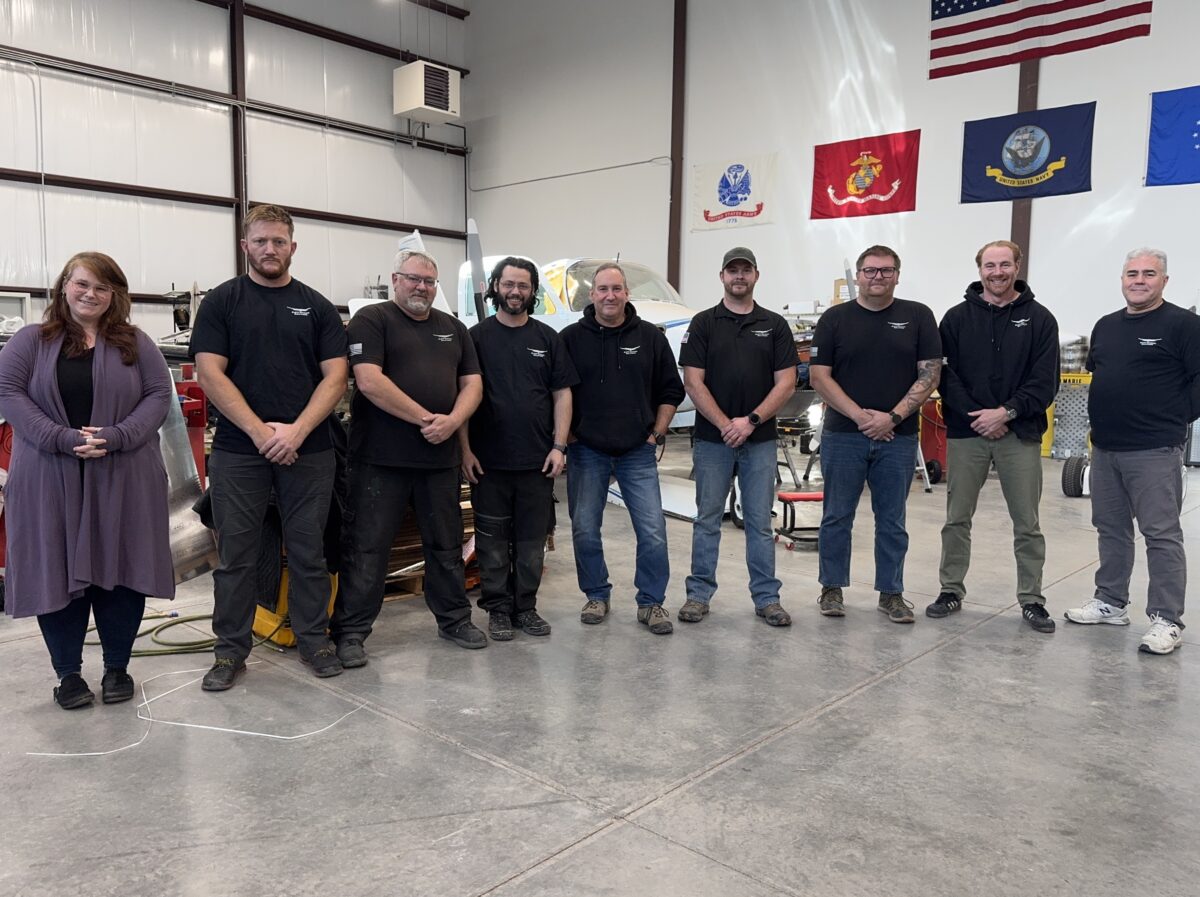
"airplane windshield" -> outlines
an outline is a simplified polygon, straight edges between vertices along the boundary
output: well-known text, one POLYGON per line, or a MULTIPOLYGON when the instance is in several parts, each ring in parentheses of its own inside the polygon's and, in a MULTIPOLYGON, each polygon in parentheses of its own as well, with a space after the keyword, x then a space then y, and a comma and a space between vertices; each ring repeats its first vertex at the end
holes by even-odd
MULTIPOLYGON (((620 262, 625 274, 631 302, 652 301, 669 303, 684 306, 683 301, 674 288, 663 278, 652 269, 637 263, 620 262)), ((570 286, 571 295, 570 302, 572 310, 581 311, 590 304, 590 290, 596 269, 608 260, 586 259, 573 263, 567 271, 567 282, 570 286)))

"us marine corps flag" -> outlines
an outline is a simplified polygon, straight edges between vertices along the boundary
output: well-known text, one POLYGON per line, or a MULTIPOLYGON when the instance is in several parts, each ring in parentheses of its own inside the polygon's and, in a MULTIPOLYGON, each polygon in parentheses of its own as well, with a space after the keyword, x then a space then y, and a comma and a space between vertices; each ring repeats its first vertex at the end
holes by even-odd
POLYGON ((815 219, 849 217, 915 210, 917 174, 920 133, 920 129, 815 146, 811 218, 815 219))
POLYGON ((1014 200, 1091 191, 1091 154, 1096 102, 1039 110, 964 123, 961 202, 966 203, 1014 200))

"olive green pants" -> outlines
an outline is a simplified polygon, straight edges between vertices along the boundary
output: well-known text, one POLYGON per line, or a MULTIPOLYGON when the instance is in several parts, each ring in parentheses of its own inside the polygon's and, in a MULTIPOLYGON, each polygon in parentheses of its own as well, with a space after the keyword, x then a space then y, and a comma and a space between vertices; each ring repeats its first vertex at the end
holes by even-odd
POLYGON ((977 437, 948 440, 948 472, 947 518, 942 530, 942 549, 940 569, 941 591, 954 593, 961 598, 966 596, 965 578, 970 564, 972 519, 993 461, 1013 526, 1014 548, 1017 571, 1017 595, 1021 604, 1046 602, 1041 592, 1046 543, 1039 527, 1039 506, 1042 490, 1041 446, 1039 442, 1023 442, 1010 431, 998 441, 977 437))

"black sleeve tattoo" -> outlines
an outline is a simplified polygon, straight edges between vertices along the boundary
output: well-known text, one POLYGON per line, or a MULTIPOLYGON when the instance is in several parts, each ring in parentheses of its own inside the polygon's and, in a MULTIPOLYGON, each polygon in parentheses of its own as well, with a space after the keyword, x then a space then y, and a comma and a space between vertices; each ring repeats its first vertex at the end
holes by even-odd
POLYGON ((920 360, 917 364, 917 378, 910 388, 904 399, 904 416, 906 417, 918 411, 935 388, 938 382, 942 365, 942 359, 920 360))

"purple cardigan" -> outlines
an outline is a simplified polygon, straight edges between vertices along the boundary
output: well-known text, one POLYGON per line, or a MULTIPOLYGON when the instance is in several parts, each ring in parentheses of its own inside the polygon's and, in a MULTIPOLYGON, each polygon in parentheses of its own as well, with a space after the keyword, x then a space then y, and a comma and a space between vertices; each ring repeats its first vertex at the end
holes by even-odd
POLYGON ((138 360, 132 367, 122 364, 118 350, 98 340, 92 368, 94 398, 90 425, 102 427, 108 455, 83 461, 83 477, 73 448, 84 440, 69 424, 57 382, 57 362, 63 338, 47 343, 40 338, 40 325, 29 325, 17 332, 0 352, 0 413, 13 426, 13 449, 5 495, 7 554, 5 582, 6 611, 16 618, 60 610, 92 584, 111 590, 116 584, 155 597, 174 598, 174 579, 169 537, 166 471, 160 453, 158 432, 176 395, 165 360, 149 337, 137 331, 138 360))

